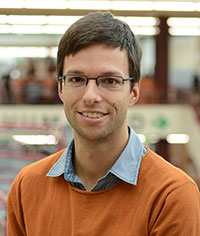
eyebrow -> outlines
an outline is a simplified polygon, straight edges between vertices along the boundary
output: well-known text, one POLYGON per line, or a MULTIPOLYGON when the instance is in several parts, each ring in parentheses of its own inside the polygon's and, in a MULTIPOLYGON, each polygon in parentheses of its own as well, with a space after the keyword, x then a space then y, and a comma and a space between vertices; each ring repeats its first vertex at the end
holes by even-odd
MULTIPOLYGON (((114 71, 106 71, 100 74, 99 76, 123 76, 122 73, 121 73, 118 71, 112 70, 114 71)), ((72 69, 68 70, 65 74, 73 74, 84 75, 86 74, 82 71, 74 69, 72 69)))
POLYGON ((72 70, 68 70, 65 74, 84 74, 82 71, 71 69, 72 70))
POLYGON ((102 73, 101 76, 122 76, 122 74, 118 71, 109 71, 102 73))

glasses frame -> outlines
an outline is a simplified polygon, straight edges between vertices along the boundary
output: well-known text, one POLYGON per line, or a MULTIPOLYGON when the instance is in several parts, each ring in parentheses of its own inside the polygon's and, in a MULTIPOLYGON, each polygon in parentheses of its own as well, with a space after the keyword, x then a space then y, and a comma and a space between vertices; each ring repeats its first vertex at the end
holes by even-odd
POLYGON ((113 78, 111 77, 121 78, 122 80, 122 84, 124 84, 124 81, 131 81, 134 79, 131 77, 127 78, 123 78, 123 77, 118 75, 110 76, 101 76, 101 75, 95 78, 96 77, 90 77, 90 78, 84 75, 82 75, 67 73, 69 74, 62 75, 64 76, 59 76, 58 80, 59 80, 62 85, 62 82, 66 83, 65 82, 65 78, 68 76, 75 76, 79 77, 77 76, 84 77, 86 79, 85 88, 88 84, 89 80, 95 80, 96 82, 97 87, 99 87, 100 83, 99 82, 99 78, 105 78, 103 77, 107 78, 105 77, 110 78, 108 77, 113 78))

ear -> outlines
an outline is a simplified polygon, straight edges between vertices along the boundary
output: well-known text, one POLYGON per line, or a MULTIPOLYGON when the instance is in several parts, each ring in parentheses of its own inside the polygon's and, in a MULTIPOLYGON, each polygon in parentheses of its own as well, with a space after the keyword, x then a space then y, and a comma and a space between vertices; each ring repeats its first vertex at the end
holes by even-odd
POLYGON ((59 97, 63 103, 63 90, 61 86, 61 84, 62 83, 58 82, 58 93, 59 97))
POLYGON ((141 82, 140 81, 135 83, 133 88, 130 94, 129 102, 129 106, 131 106, 135 104, 138 100, 139 98, 139 94, 140 86, 141 82))

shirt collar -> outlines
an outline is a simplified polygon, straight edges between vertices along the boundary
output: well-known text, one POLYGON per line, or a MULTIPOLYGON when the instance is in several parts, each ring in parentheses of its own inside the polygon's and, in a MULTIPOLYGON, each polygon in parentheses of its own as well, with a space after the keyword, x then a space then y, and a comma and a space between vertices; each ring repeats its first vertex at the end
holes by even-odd
POLYGON ((68 147, 63 153, 59 159, 53 166, 47 174, 46 176, 49 177, 57 177, 65 173, 65 171, 66 169, 68 174, 69 174, 73 172, 72 157, 74 142, 74 140, 73 139, 68 147))
MULTIPOLYGON (((141 142, 134 130, 130 127, 129 128, 129 132, 130 134, 128 142, 125 148, 115 163, 106 175, 109 173, 113 174, 122 180, 131 184, 136 185, 137 183, 138 175, 141 161, 142 157, 146 154, 146 150, 144 146, 141 142)), ((72 140, 69 146, 50 170, 47 175, 47 177, 57 177, 63 174, 66 180, 71 182, 74 181, 80 182, 79 178, 78 178, 74 172, 74 170, 72 162, 73 151, 74 145, 74 140, 72 140)))
POLYGON ((118 159, 110 170, 110 172, 117 176, 119 178, 131 184, 136 185, 137 183, 138 176, 140 165, 142 158, 146 153, 146 150, 144 146, 133 129, 129 127, 129 130, 130 134, 128 143, 118 159))

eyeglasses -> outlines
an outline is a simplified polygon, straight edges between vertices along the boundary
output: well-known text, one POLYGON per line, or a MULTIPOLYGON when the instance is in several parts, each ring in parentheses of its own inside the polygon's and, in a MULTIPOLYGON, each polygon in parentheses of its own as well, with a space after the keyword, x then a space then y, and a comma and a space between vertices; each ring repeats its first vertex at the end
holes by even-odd
POLYGON ((89 78, 83 75, 65 74, 67 75, 61 76, 59 78, 60 83, 61 81, 61 85, 67 88, 79 89, 87 86, 89 80, 94 80, 96 81, 96 85, 100 88, 102 88, 106 90, 120 90, 122 87, 124 83, 124 81, 130 81, 134 79, 132 78, 128 78, 124 79, 123 77, 119 76, 99 76, 95 78, 89 78))

